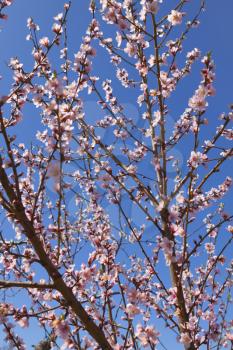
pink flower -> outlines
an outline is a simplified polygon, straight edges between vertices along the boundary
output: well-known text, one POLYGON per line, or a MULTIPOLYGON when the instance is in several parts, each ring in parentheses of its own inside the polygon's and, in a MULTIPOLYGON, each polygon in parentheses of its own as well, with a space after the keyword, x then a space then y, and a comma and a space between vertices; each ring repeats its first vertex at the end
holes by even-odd
POLYGON ((192 167, 192 168, 196 168, 200 165, 202 164, 202 165, 206 163, 208 159, 206 154, 201 154, 203 153, 199 152, 192 151, 190 157, 188 161, 188 165, 192 167))
POLYGON ((125 309, 125 311, 131 319, 132 318, 135 316, 135 315, 140 313, 140 309, 135 305, 131 303, 128 303, 125 309))
POLYGON ((172 260, 173 250, 174 243, 166 237, 163 237, 159 243, 159 246, 163 249, 165 258, 166 260, 167 265, 170 265, 172 260))
POLYGON ((212 254, 214 252, 215 248, 215 247, 213 243, 206 243, 205 246, 205 248, 208 254, 212 254))
POLYGON ((233 129, 226 129, 222 132, 222 137, 223 135, 226 139, 230 140, 233 140, 233 129))
POLYGON ((180 193, 176 196, 176 199, 177 203, 182 204, 186 201, 185 200, 184 196, 180 193))
POLYGON ((175 10, 172 10, 170 16, 169 14, 167 18, 168 20, 173 26, 181 24, 182 22, 183 13, 179 12, 175 10))
POLYGON ((63 29, 61 25, 62 24, 54 23, 52 27, 52 31, 56 34, 61 34, 63 31, 63 29))
POLYGON ((180 340, 180 342, 184 344, 185 345, 189 345, 192 341, 188 333, 181 333, 180 340))
POLYGON ((194 48, 193 50, 187 53, 187 57, 190 61, 194 61, 196 59, 200 57, 200 50, 198 48, 194 48))
POLYGON ((144 328, 141 324, 137 325, 136 336, 140 341, 143 347, 146 347, 151 344, 156 345, 158 342, 158 336, 160 335, 153 326, 147 326, 144 328))
POLYGON ((169 291, 169 296, 167 300, 168 300, 170 306, 171 305, 175 305, 177 302, 177 289, 175 286, 174 288, 170 288, 169 291))
POLYGON ((148 72, 148 68, 145 63, 137 62, 135 66, 136 66, 136 68, 142 76, 146 76, 148 72))
POLYGON ((146 7, 147 12, 156 14, 157 13, 159 8, 158 1, 156 0, 149 2, 147 0, 146 7))
POLYGON ((174 236, 178 236, 183 237, 185 234, 185 232, 182 226, 179 226, 175 224, 171 224, 170 228, 171 232, 174 236))
POLYGON ((69 335, 70 329, 68 323, 66 321, 58 319, 57 319, 52 322, 52 325, 54 329, 56 334, 63 339, 67 339, 69 335))
POLYGON ((118 25, 121 30, 124 30, 128 28, 128 23, 123 19, 119 19, 118 21, 118 25))
POLYGON ((231 225, 230 224, 227 228, 227 231, 231 233, 233 233, 233 226, 231 225))
POLYGON ((233 333, 226 333, 226 337, 228 341, 229 339, 232 343, 233 341, 233 333))
POLYGON ((128 54, 131 57, 135 56, 137 52, 137 46, 135 44, 128 42, 124 50, 124 52, 128 54))
POLYGON ((29 326, 28 318, 26 317, 22 317, 24 318, 20 318, 18 321, 18 324, 21 326, 19 327, 26 328, 29 326))
POLYGON ((34 23, 32 18, 30 16, 27 20, 27 26, 29 29, 38 30, 39 30, 39 26, 34 23))
POLYGON ((208 95, 208 89, 205 87, 201 85, 200 85, 198 89, 196 91, 193 97, 189 99, 189 107, 200 112, 204 111, 208 105, 208 104, 205 99, 208 95))
POLYGON ((47 47, 49 46, 49 38, 48 37, 44 37, 39 40, 40 45, 47 47))

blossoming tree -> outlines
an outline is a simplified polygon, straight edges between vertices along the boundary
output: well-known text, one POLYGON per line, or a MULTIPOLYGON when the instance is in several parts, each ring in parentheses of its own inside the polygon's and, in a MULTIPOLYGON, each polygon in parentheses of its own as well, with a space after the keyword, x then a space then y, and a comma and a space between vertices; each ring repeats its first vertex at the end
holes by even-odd
MULTIPOLYGON (((186 53, 183 44, 189 33, 197 27, 205 2, 201 1, 198 11, 191 20, 186 8, 188 0, 182 0, 172 7, 169 1, 145 0, 91 0, 90 5, 90 22, 79 50, 74 56, 69 54, 67 35, 72 2, 65 3, 62 12, 55 16, 51 32, 45 37, 40 37, 39 27, 30 17, 27 24, 29 32, 27 39, 31 42, 34 65, 28 72, 18 58, 12 58, 9 63, 14 81, 8 94, 0 97, 0 130, 1 144, 0 167, 0 201, 2 214, 9 223, 3 223, 0 238, 1 293, 0 322, 6 340, 13 349, 25 349, 26 345, 17 332, 18 327, 28 328, 35 318, 47 337, 35 349, 48 349, 52 348, 121 350, 128 349, 167 349, 166 340, 168 333, 174 344, 173 348, 191 350, 233 348, 233 322, 230 314, 232 282, 232 265, 229 254, 233 238, 232 213, 225 211, 223 197, 229 190, 232 180, 227 176, 225 164, 232 155, 232 109, 221 115, 216 131, 207 139, 208 101, 215 92, 213 85, 215 74, 211 53, 202 55, 197 47, 186 53), (182 114, 175 117, 172 129, 168 126, 171 99, 175 95, 179 84, 191 74, 192 65, 202 64, 200 81, 182 114), (24 118, 24 108, 26 104, 36 107, 32 112, 41 116, 41 126, 32 141, 18 142, 15 130, 24 118), (126 89, 128 95, 134 96, 139 109, 139 117, 130 116, 118 97, 120 89, 126 89), (106 56, 116 74, 114 82, 105 78, 104 73, 95 68, 95 60, 99 55, 106 56), (97 117, 85 113, 85 102, 88 95, 100 106, 97 117), (175 156, 177 147, 183 149, 183 162, 175 156), (18 291, 17 298, 11 299, 9 291, 18 291), (49 56, 58 49, 59 53, 56 60, 49 56)), ((6 19, 6 8, 12 4, 13 0, 1 0, 0 5, 0 18, 6 19)))

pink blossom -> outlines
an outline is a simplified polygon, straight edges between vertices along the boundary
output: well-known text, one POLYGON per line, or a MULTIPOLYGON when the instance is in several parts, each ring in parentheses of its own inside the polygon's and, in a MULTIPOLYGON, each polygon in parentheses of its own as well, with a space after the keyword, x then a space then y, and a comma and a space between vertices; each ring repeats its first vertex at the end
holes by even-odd
POLYGON ((180 193, 176 196, 176 199, 177 203, 182 204, 186 201, 185 200, 184 196, 180 193))
POLYGON ((205 248, 208 254, 210 254, 214 253, 215 249, 215 247, 213 243, 206 243, 205 246, 205 248))
POLYGON ((52 31, 56 34, 61 34, 63 31, 63 29, 61 25, 62 24, 54 23, 52 27, 52 31))
POLYGON ((127 43, 127 44, 124 50, 130 57, 136 56, 137 51, 137 47, 136 44, 128 42, 127 43))
POLYGON ((167 18, 168 20, 173 26, 178 25, 182 23, 182 18, 184 14, 175 10, 172 10, 170 14, 169 14, 167 18))
POLYGON ((21 318, 17 321, 20 326, 20 327, 25 328, 27 328, 29 325, 28 318, 27 317, 23 317, 21 318))
POLYGON ((208 160, 208 159, 207 155, 200 152, 198 152, 192 151, 190 157, 188 161, 188 165, 194 168, 196 168, 200 165, 201 165, 205 164, 208 160))
POLYGON ((132 318, 136 315, 140 313, 140 309, 135 305, 131 303, 130 303, 126 305, 125 311, 130 318, 132 318))
POLYGON ((57 319, 52 322, 52 327, 53 327, 55 332, 57 335, 57 336, 61 337, 61 338, 66 340, 68 338, 70 330, 68 323, 65 320, 57 319))
POLYGON ((180 340, 180 342, 184 344, 185 345, 189 345, 192 341, 192 340, 189 335, 188 333, 181 333, 180 340))
POLYGON ((39 40, 40 45, 47 47, 49 46, 49 38, 48 37, 44 37, 39 40))
POLYGON ((231 341, 233 344, 233 333, 226 333, 226 339, 231 341))
POLYGON ((153 1, 148 2, 150 1, 146 1, 146 11, 150 13, 156 14, 158 11, 159 7, 158 0, 151 0, 153 1))
POLYGON ((181 226, 175 224, 171 224, 170 229, 172 234, 175 234, 173 235, 183 237, 185 234, 184 228, 181 226))
POLYGON ((203 86, 199 86, 199 87, 196 91, 194 96, 189 100, 189 107, 193 108, 193 109, 201 112, 205 110, 208 105, 207 101, 206 103, 206 98, 208 94, 208 90, 203 86))
POLYGON ((136 333, 135 334, 136 336, 140 341, 143 347, 147 347, 150 344, 156 345, 158 342, 159 333, 153 326, 149 326, 149 325, 144 328, 141 324, 137 325, 136 333))
POLYGON ((199 49, 198 48, 194 48, 193 50, 187 53, 187 58, 192 61, 193 61, 201 56, 199 55, 201 54, 199 49))

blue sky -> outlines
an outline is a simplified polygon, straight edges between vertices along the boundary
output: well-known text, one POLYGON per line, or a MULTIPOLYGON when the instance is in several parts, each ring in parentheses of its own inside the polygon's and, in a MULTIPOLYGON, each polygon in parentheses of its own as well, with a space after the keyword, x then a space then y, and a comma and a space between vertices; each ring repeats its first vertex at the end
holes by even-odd
MULTIPOLYGON (((185 45, 185 51, 197 47, 200 49, 203 54, 211 50, 216 66, 216 79, 215 86, 218 94, 213 98, 209 99, 209 107, 207 115, 210 122, 210 129, 216 126, 217 116, 221 113, 227 110, 227 106, 233 102, 233 43, 232 34, 233 0, 207 0, 207 11, 201 15, 201 24, 198 30, 193 30, 189 36, 185 45)), ((45 35, 50 35, 53 22, 53 16, 62 11, 64 0, 15 0, 15 3, 6 11, 9 16, 8 21, 0 23, 2 30, 0 34, 0 45, 1 49, 0 62, 0 75, 4 76, 0 83, 0 95, 4 95, 7 92, 11 82, 11 75, 10 71, 7 67, 7 63, 11 57, 17 56, 28 68, 32 66, 31 51, 31 43, 25 40, 28 30, 26 26, 27 18, 32 17, 39 25, 41 29, 40 33, 41 37, 45 35)), ((81 41, 81 37, 85 34, 86 26, 90 19, 90 14, 87 10, 88 6, 88 0, 73 1, 72 10, 69 16, 69 24, 68 28, 69 42, 69 48, 70 52, 77 52, 81 41)), ((172 120, 176 119, 178 113, 182 112, 182 103, 189 98, 198 85, 200 78, 199 72, 196 68, 194 72, 193 78, 189 79, 177 90, 176 99, 170 101, 174 111, 170 114, 172 120), (180 105, 176 102, 180 100, 180 105)), ((39 126, 39 118, 33 115, 30 108, 25 110, 25 128, 19 128, 19 137, 23 141, 26 137, 29 141, 39 126)), ((132 113, 137 113, 138 109, 131 96, 127 95, 127 90, 120 89, 119 94, 122 101, 132 113)), ((112 72, 110 66, 102 64, 103 57, 99 57, 96 61, 95 68, 100 75, 108 76, 112 76, 112 72)), ((41 336, 36 327, 29 330, 26 335, 27 344, 29 349, 41 336)), ((190 12, 195 11, 196 5, 200 1, 194 0, 189 3, 190 12)), ((87 101, 86 110, 95 108, 92 101, 87 101)), ((174 344, 173 349, 179 349, 178 345, 174 344)), ((232 169, 227 172, 233 174, 232 169)), ((176 151, 182 153, 182 149, 176 151)), ((227 203, 230 204, 230 196, 227 203)))

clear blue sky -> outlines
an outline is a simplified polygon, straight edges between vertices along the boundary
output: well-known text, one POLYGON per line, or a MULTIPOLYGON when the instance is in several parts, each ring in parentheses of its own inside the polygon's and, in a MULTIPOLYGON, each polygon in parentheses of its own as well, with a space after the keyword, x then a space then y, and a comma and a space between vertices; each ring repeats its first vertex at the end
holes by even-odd
MULTIPOLYGON (((233 102, 233 19, 233 0, 207 0, 207 11, 201 15, 201 25, 199 29, 192 31, 187 41, 186 50, 196 47, 200 48, 203 54, 211 50, 216 66, 216 81, 215 86, 217 91, 217 95, 209 100, 208 118, 213 121, 212 128, 216 124, 215 120, 219 114, 227 110, 227 106, 233 102)), ((15 3, 6 11, 9 16, 8 21, 1 22, 2 30, 0 34, 0 45, 1 49, 0 60, 0 75, 4 76, 0 83, 0 95, 4 95, 8 91, 11 81, 10 71, 7 67, 7 63, 11 57, 17 56, 25 65, 25 67, 31 67, 32 61, 30 54, 32 48, 31 43, 25 40, 28 31, 26 26, 27 18, 32 17, 39 25, 41 29, 40 34, 42 36, 50 34, 53 22, 53 16, 62 11, 64 0, 15 0, 15 3)), ((77 52, 82 38, 85 32, 87 24, 90 18, 90 14, 87 10, 89 1, 85 0, 73 1, 72 10, 69 17, 69 25, 68 29, 69 41, 69 48, 70 52, 77 52)), ((183 111, 177 104, 177 100, 187 100, 197 86, 200 78, 198 70, 193 79, 188 79, 177 92, 173 107, 174 114, 176 114, 183 111)), ((39 119, 32 115, 30 109, 26 109, 25 118, 26 122, 24 128, 19 128, 19 138, 25 141, 25 137, 29 141, 39 126, 39 119)), ((29 350, 41 337, 36 326, 26 331, 26 339, 29 350)), ((137 113, 137 105, 133 103, 132 96, 127 95, 127 90, 122 89, 119 93, 122 103, 128 104, 130 110, 137 113)), ((98 57, 96 66, 97 74, 102 72, 105 76, 112 76, 112 72, 109 66, 104 66, 105 70, 103 72, 102 58, 98 57)), ((189 6, 192 12, 196 7, 197 0, 191 0, 189 6)), ((86 108, 94 109, 93 103, 89 100, 86 108)), ((171 345, 173 349, 180 349, 177 344, 171 345)), ((176 1, 166 0, 167 2, 176 4, 176 1)), ((174 119, 176 115, 170 116, 174 119)), ((230 204, 230 197, 227 202, 230 204)))

